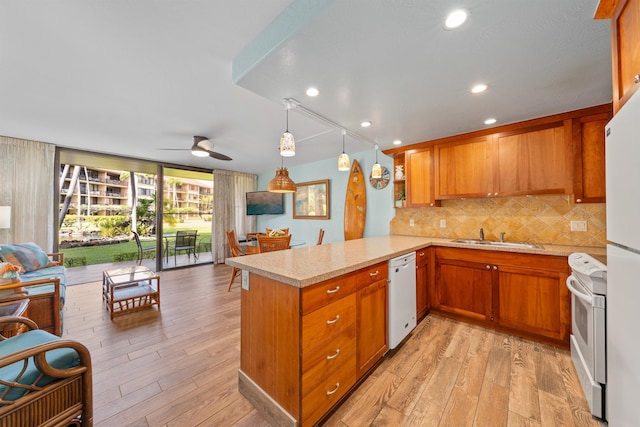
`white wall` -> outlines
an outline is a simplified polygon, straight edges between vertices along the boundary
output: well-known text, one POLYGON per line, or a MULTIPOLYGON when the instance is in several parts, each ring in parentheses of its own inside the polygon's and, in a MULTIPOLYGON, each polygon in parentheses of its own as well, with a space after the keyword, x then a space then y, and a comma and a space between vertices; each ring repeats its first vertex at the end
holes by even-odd
MULTIPOLYGON (((292 243, 303 242, 307 245, 315 245, 320 227, 325 230, 323 243, 330 243, 344 240, 344 205, 349 172, 341 172, 337 170, 337 158, 310 163, 300 166, 288 168, 290 177, 295 183, 330 179, 330 220, 306 220, 292 218, 292 194, 285 194, 285 213, 281 215, 264 215, 258 216, 257 231, 263 231, 267 228, 289 228, 292 235, 292 243)), ((367 182, 366 190, 367 208, 364 237, 376 236, 389 234, 391 220, 395 214, 393 206, 394 201, 393 192, 393 159, 379 152, 378 160, 381 165, 387 167, 391 174, 391 181, 385 189, 377 190, 368 184, 369 174, 372 166, 375 162, 375 151, 373 149, 357 153, 349 153, 351 160, 356 159, 360 163, 367 182)), ((275 176, 275 172, 279 165, 274 164, 272 171, 258 175, 258 190, 265 190, 269 181, 275 176)))

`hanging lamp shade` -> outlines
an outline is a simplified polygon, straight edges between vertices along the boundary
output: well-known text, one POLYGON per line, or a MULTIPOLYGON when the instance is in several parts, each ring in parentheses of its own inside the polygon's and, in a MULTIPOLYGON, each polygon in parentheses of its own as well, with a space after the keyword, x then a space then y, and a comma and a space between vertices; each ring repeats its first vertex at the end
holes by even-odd
POLYGON ((371 176, 371 178, 376 179, 380 179, 382 176, 382 170, 381 166, 378 162, 378 147, 377 145, 375 146, 376 160, 372 167, 371 176))
POLYGON ((295 192, 296 188, 296 184, 289 178, 288 170, 284 167, 282 167, 278 169, 277 168, 275 177, 268 183, 267 187, 267 191, 271 192, 280 193, 290 193, 295 192))
POLYGON ((289 132, 288 127, 288 113, 290 108, 290 104, 288 102, 286 105, 286 131, 282 135, 280 139, 279 150, 280 148, 280 155, 284 157, 291 157, 295 156, 295 140, 293 135, 289 132))
POLYGON ((350 161, 349 156, 345 153, 343 153, 339 155, 338 160, 338 170, 341 171, 349 171, 350 169, 350 161))
POLYGON ((343 128, 342 133, 342 146, 343 150, 341 154, 339 155, 338 160, 338 170, 341 171, 350 171, 351 166, 349 157, 345 152, 345 136, 346 132, 343 128))
POLYGON ((295 142, 294 137, 288 130, 282 134, 280 141, 280 155, 284 157, 291 157, 295 156, 295 142))

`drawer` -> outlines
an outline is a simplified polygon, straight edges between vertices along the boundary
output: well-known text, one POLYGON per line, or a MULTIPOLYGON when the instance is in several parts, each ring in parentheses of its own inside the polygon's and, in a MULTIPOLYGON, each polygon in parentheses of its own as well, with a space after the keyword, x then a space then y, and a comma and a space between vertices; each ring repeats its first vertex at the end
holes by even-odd
POLYGON ((429 248, 422 248, 424 249, 417 250, 416 253, 416 266, 419 267, 423 266, 428 264, 429 260, 429 254, 430 256, 429 248))
POLYGON ((355 292, 339 300, 317 310, 307 315, 302 318, 302 349, 312 349, 319 345, 330 337, 335 336, 342 331, 355 322, 356 316, 356 297, 355 292))
POLYGON ((326 281, 302 289, 302 316, 311 312, 334 302, 355 291, 356 289, 355 275, 346 275, 326 281))
POLYGON ((304 353, 302 357, 302 370, 303 374, 302 378, 303 388, 308 389, 312 389, 318 386, 323 379, 340 368, 345 363, 349 363, 352 358, 355 358, 356 350, 356 326, 354 322, 339 334, 325 341, 317 347, 304 353))
POLYGON ((345 395, 355 383, 356 379, 356 365, 355 358, 343 363, 338 370, 331 374, 324 376, 318 386, 312 389, 306 389, 303 384, 302 410, 302 425, 312 425, 320 419, 341 397, 345 395))
POLYGON ((384 262, 359 270, 356 274, 357 289, 361 289, 377 281, 388 278, 388 264, 384 262))

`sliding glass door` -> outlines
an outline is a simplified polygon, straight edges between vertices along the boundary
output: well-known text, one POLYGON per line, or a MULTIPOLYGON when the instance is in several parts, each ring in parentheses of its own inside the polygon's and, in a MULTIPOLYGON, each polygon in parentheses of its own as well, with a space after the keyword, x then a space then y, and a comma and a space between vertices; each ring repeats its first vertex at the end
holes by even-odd
POLYGON ((160 244, 162 248, 162 270, 212 262, 212 249, 211 238, 212 234, 213 194, 213 174, 188 170, 165 167, 163 171, 163 182, 161 220, 162 230, 160 244))

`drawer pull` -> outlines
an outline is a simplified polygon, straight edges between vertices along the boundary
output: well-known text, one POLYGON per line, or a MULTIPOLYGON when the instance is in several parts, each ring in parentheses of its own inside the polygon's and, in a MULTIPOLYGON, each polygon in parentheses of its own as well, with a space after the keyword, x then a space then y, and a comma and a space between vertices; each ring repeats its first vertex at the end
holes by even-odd
POLYGON ((379 272, 377 269, 375 272, 371 273, 370 274, 371 277, 377 276, 379 273, 379 272))
POLYGON ((340 286, 336 286, 336 288, 328 290, 326 290, 327 295, 328 294, 332 294, 338 292, 340 290, 340 286))
POLYGON ((326 395, 329 396, 333 394, 338 391, 340 385, 339 381, 337 384, 336 382, 335 388, 326 392, 326 395))
POLYGON ((425 255, 424 251, 423 253, 422 251, 419 255, 420 257, 424 257, 425 255))
POLYGON ((336 323, 339 319, 340 317, 339 315, 335 315, 337 316, 332 320, 328 320, 327 319, 326 324, 329 325, 336 323))
POLYGON ((326 359, 329 360, 335 359, 339 354, 340 352, 339 348, 338 350, 337 348, 335 354, 326 356, 326 359))

